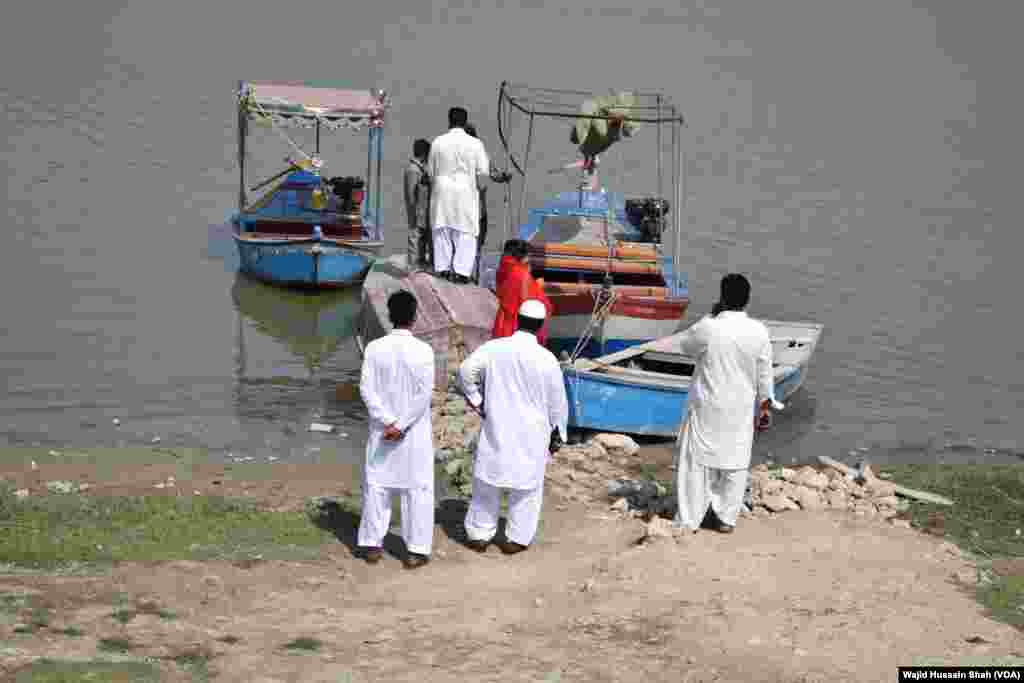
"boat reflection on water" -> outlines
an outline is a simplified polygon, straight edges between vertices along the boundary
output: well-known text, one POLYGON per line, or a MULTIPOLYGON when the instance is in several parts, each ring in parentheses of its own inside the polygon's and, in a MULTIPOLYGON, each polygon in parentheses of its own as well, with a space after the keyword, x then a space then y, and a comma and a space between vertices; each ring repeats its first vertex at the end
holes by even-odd
POLYGON ((309 418, 308 412, 327 419, 342 406, 332 406, 336 385, 357 382, 360 365, 358 350, 353 339, 361 302, 359 290, 345 290, 314 292, 291 291, 264 284, 238 272, 231 293, 237 316, 235 371, 235 405, 240 417, 296 420, 309 418))

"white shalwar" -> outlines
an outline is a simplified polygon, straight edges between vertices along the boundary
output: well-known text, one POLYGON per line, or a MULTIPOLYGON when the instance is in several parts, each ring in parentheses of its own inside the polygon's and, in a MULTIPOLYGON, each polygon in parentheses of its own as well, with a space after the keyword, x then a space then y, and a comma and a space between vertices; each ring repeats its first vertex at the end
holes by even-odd
POLYGON ((688 398, 688 410, 680 435, 680 452, 677 464, 677 491, 679 506, 675 524, 690 529, 698 529, 709 506, 723 523, 734 525, 742 503, 752 451, 755 412, 758 404, 765 399, 774 400, 771 340, 766 326, 741 311, 723 311, 717 317, 706 316, 680 335, 680 351, 697 362, 688 398))
POLYGON ((492 340, 482 345, 461 364, 459 378, 470 404, 483 407, 484 417, 474 465, 473 494, 465 525, 470 540, 490 540, 496 531, 501 489, 509 489, 508 540, 525 546, 532 542, 539 521, 545 469, 549 458, 549 446, 552 430, 557 428, 563 441, 567 440, 568 405, 560 366, 553 354, 538 343, 535 334, 518 330, 511 336, 492 340))
POLYGON ((363 496, 362 516, 357 538, 359 546, 380 548, 390 524, 392 494, 399 493, 402 499, 402 535, 409 552, 427 555, 431 552, 434 521, 434 460, 430 404, 434 383, 434 352, 428 344, 415 338, 409 330, 397 329, 367 345, 361 374, 360 392, 369 412, 369 432, 362 488, 363 496), (387 425, 394 425, 405 434, 400 441, 385 441, 383 435, 387 425))
POLYGON ((437 228, 432 231, 434 262, 434 270, 439 273, 450 270, 467 277, 471 276, 475 262, 477 247, 477 238, 471 234, 452 228, 437 228))
POLYGON ((428 158, 428 171, 433 183, 431 195, 431 224, 434 236, 435 258, 435 270, 440 272, 454 265, 456 272, 467 277, 471 275, 476 256, 476 238, 479 233, 480 212, 478 183, 481 176, 488 176, 490 171, 489 160, 482 141, 469 135, 461 128, 454 128, 433 140, 428 158), (458 237, 449 233, 459 233, 458 237))

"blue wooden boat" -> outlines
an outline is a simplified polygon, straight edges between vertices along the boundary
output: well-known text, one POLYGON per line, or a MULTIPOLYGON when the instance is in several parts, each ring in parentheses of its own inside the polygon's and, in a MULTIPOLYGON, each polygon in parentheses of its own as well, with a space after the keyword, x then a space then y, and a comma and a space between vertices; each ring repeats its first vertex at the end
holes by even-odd
MULTIPOLYGON (((532 275, 544 280, 544 291, 554 307, 548 330, 548 349, 574 357, 596 357, 669 335, 678 330, 689 306, 687 278, 678 268, 679 235, 685 195, 685 169, 680 152, 683 115, 663 93, 623 93, 607 96, 578 91, 530 87, 503 82, 499 92, 498 130, 509 163, 523 181, 507 186, 506 205, 519 204, 515 235, 506 211, 506 238, 514 237, 530 242, 532 275), (581 172, 573 191, 556 192, 537 203, 528 186, 535 173, 529 165, 535 122, 547 119, 569 125, 565 141, 574 145, 582 159, 540 174, 581 172), (598 186, 599 153, 646 126, 654 153, 644 166, 646 186, 653 196, 628 196, 598 186), (508 139, 518 130, 527 143, 521 159, 508 139), (518 203, 511 200, 513 191, 519 191, 518 203), (532 204, 524 217, 521 209, 532 204)), ((499 256, 492 255, 483 261, 480 284, 492 287, 499 256)))
POLYGON ((232 217, 234 239, 238 250, 241 271, 257 279, 282 286, 318 289, 360 285, 383 248, 380 219, 382 137, 384 129, 384 115, 389 106, 386 93, 325 88, 293 83, 243 83, 239 83, 238 138, 240 179, 238 212, 232 217), (251 188, 247 188, 245 162, 249 123, 255 122, 274 127, 291 145, 296 153, 283 171, 251 188), (368 139, 366 176, 327 177, 320 149, 321 132, 343 129, 365 131, 368 139), (293 128, 315 128, 315 150, 307 155, 286 133, 293 128), (250 203, 249 194, 261 191, 261 197, 250 203))
MULTIPOLYGON (((678 352, 678 333, 673 335, 594 359, 580 359, 562 364, 569 406, 569 426, 598 431, 668 437, 676 437, 684 418, 695 361, 678 352)), ((782 401, 798 390, 806 378, 809 362, 822 332, 822 324, 764 321, 772 338, 774 375, 776 399, 782 401)))

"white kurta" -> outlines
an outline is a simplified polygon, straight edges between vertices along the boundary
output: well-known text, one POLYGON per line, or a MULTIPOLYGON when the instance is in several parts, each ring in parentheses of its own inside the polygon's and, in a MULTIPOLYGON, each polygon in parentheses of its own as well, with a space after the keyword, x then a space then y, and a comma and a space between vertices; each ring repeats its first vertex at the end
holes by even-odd
POLYGON ((688 410, 681 436, 680 471, 684 460, 689 456, 694 464, 721 469, 746 469, 750 465, 756 404, 765 399, 774 399, 771 341, 766 326, 741 311, 724 311, 716 317, 706 316, 681 335, 680 346, 681 352, 697 361, 688 399, 688 410))
POLYGON ((490 171, 488 158, 483 144, 480 140, 469 135, 461 128, 454 128, 433 140, 428 159, 428 171, 433 183, 431 198, 431 225, 433 229, 450 228, 474 236, 478 236, 480 213, 479 205, 478 176, 488 176, 490 171))
POLYGON ((492 340, 482 345, 461 364, 459 376, 464 390, 472 405, 478 406, 483 402, 484 418, 474 466, 474 477, 494 487, 526 490, 539 488, 543 483, 545 469, 549 458, 549 444, 552 430, 557 427, 563 440, 567 440, 568 405, 560 366, 554 355, 538 343, 534 334, 518 330, 511 336, 492 340))
POLYGON ((429 345, 413 336, 409 330, 395 330, 367 345, 361 375, 360 392, 369 412, 369 436, 366 450, 365 481, 372 486, 397 489, 429 487, 432 492, 434 483, 433 446, 430 405, 434 383, 434 353, 429 345), (401 441, 385 441, 382 437, 388 424, 394 424, 406 434, 401 441))

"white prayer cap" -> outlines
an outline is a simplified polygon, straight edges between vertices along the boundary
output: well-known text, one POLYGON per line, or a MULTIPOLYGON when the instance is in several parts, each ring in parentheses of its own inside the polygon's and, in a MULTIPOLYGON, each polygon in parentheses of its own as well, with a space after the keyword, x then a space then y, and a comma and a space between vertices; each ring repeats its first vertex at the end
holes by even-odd
POLYGON ((545 319, 547 311, 545 305, 540 301, 535 299, 531 299, 523 302, 518 310, 518 314, 527 317, 541 320, 545 319))

